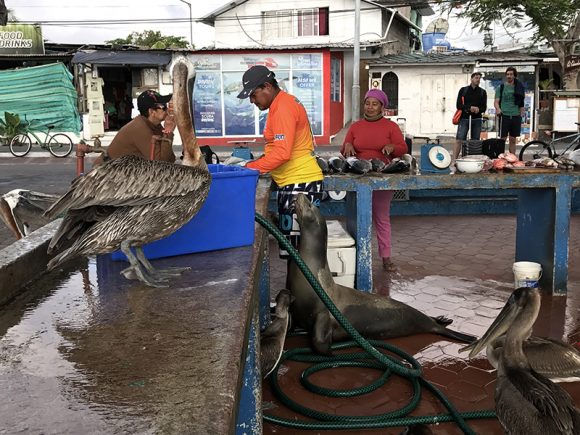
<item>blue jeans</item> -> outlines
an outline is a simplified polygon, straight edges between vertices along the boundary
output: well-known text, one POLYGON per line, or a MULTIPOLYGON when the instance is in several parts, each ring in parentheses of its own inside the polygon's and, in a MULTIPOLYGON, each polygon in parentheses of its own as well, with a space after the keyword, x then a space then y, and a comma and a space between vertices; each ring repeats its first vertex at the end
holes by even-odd
MULTIPOLYGON (((479 140, 481 132, 482 126, 482 118, 472 118, 471 124, 470 139, 479 140)), ((469 129, 469 118, 462 118, 459 123, 457 132, 456 139, 461 140, 466 140, 469 129)))

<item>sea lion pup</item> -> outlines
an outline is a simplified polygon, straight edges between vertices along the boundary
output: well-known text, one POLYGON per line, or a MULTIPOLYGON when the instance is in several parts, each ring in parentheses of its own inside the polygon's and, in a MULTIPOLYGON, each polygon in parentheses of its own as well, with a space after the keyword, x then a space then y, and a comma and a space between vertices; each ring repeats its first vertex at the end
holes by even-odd
POLYGON ((260 335, 260 355, 261 373, 263 378, 267 377, 277 365, 283 352, 284 344, 289 322, 289 307, 293 299, 289 290, 283 288, 278 294, 276 298, 275 316, 270 324, 260 335))
MULTIPOLYGON (((433 333, 468 343, 474 341, 475 337, 448 329, 444 326, 450 322, 446 319, 432 318, 406 304, 384 296, 363 292, 336 284, 333 279, 327 261, 327 229, 326 222, 317 207, 311 204, 304 195, 298 195, 296 202, 296 213, 301 233, 299 253, 302 258, 340 311, 364 338, 383 339, 398 337, 421 333, 433 333)), ((290 307, 293 324, 306 330, 311 334, 312 346, 319 354, 331 354, 331 343, 349 339, 348 335, 330 313, 301 272, 293 260, 289 267, 288 286, 295 300, 290 307)))

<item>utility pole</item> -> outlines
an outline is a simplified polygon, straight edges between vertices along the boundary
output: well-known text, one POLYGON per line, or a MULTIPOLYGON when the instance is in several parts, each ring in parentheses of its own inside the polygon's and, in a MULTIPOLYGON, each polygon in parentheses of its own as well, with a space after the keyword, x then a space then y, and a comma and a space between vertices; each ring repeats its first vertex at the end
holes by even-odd
POLYGON ((190 43, 192 50, 193 48, 193 41, 192 22, 192 7, 191 3, 184 0, 178 0, 181 1, 183 3, 187 4, 189 8, 189 14, 190 34, 190 43))
POLYGON ((352 97, 352 121, 354 122, 359 120, 360 110, 360 35, 360 0, 355 0, 355 28, 354 41, 353 74, 352 97))

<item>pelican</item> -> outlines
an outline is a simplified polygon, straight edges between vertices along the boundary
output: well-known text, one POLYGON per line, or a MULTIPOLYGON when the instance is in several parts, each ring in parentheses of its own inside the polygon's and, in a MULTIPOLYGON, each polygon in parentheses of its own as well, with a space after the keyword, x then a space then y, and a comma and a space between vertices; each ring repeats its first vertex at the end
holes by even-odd
POLYGON ((17 240, 25 237, 33 231, 46 224, 51 221, 47 217, 43 216, 44 210, 58 199, 58 195, 54 195, 22 189, 14 189, 0 197, 0 217, 6 225, 13 233, 17 240))
POLYGON ((66 212, 62 222, 49 245, 49 253, 60 251, 48 264, 49 271, 74 257, 108 253, 120 249, 129 260, 131 266, 121 272, 126 278, 139 280, 150 286, 157 287, 167 286, 168 279, 181 273, 184 269, 155 270, 145 256, 142 249, 143 245, 170 235, 190 220, 201 207, 208 194, 211 177, 200 150, 194 131, 189 97, 193 82, 193 68, 187 60, 181 59, 175 62, 173 70, 173 98, 176 123, 183 142, 184 152, 183 165, 146 160, 136 156, 125 156, 108 161, 75 180, 68 191, 44 213, 50 218, 66 212))
POLYGON ((480 341, 485 342, 498 334, 497 330, 506 332, 501 351, 498 355, 497 380, 495 394, 495 407, 497 416, 506 433, 533 435, 562 434, 580 434, 580 414, 575 407, 571 398, 566 391, 532 368, 523 349, 524 340, 529 337, 540 308, 540 294, 537 288, 522 287, 514 291, 498 316, 480 341))
MULTIPOLYGON (((522 343, 524 353, 532 369, 536 372, 548 378, 554 382, 571 382, 580 380, 580 352, 572 346, 557 340, 528 335, 522 343)), ((462 348, 459 352, 470 351, 469 355, 471 359, 485 347, 487 359, 493 367, 498 368, 499 360, 505 344, 505 334, 513 321, 516 314, 512 295, 494 322, 482 338, 462 348)))

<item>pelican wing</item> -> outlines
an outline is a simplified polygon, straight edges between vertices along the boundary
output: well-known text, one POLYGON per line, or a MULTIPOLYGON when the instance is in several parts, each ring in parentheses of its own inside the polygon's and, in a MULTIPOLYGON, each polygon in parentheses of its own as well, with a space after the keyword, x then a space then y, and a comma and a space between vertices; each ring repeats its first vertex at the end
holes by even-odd
POLYGON ((578 412, 574 406, 570 397, 566 391, 543 376, 536 373, 532 370, 510 369, 506 369, 506 375, 511 383, 523 397, 524 400, 532 405, 537 410, 537 418, 547 424, 552 424, 557 428, 558 432, 564 434, 573 433, 575 422, 578 418, 578 412))
POLYGON ((524 352, 534 370, 548 377, 558 376, 559 377, 580 376, 580 352, 573 347, 565 343, 555 340, 532 336, 523 343, 524 352))
POLYGON ((54 217, 70 209, 79 209, 95 206, 112 206, 116 207, 145 205, 162 197, 175 196, 183 196, 190 193, 206 181, 209 176, 207 172, 190 167, 186 167, 166 162, 146 160, 136 156, 123 156, 100 165, 85 175, 74 180, 69 191, 47 210, 45 216, 54 217))

